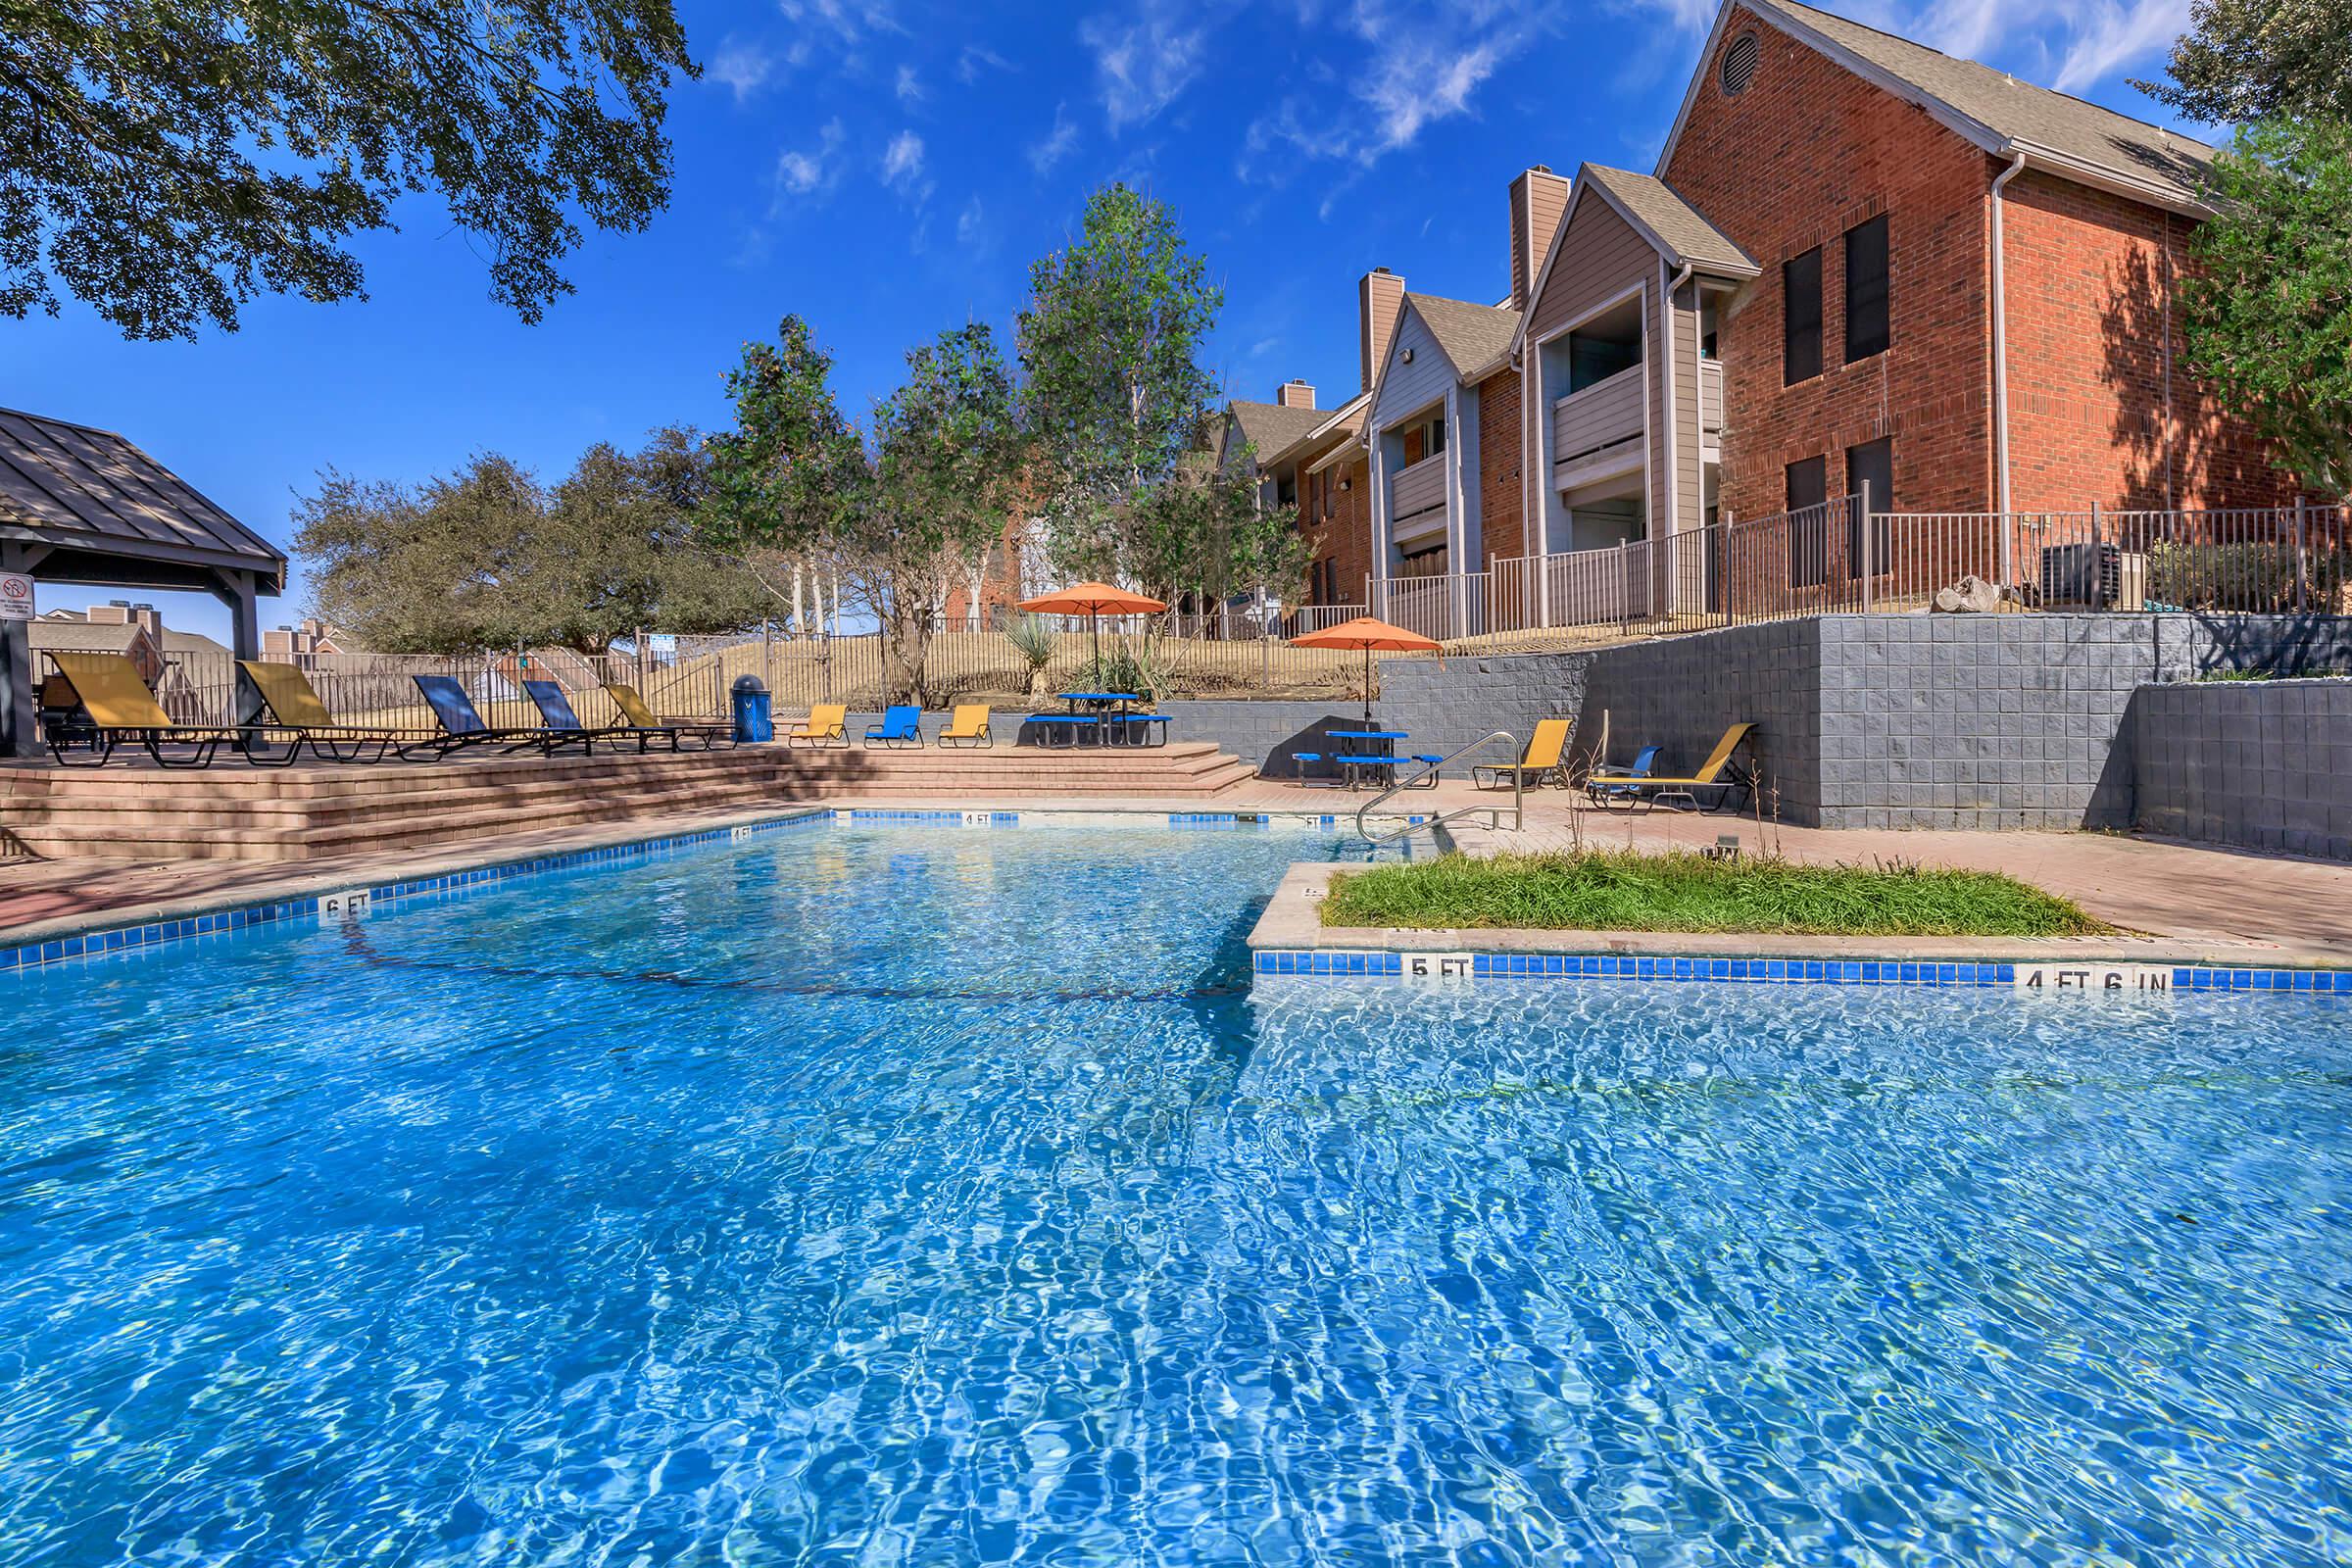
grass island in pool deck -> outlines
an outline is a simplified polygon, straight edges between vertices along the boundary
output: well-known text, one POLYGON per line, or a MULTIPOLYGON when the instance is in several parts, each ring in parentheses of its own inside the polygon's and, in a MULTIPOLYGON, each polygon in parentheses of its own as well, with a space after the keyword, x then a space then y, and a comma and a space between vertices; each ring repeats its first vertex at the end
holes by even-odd
POLYGON ((2115 930, 2068 902, 2003 874, 1887 864, 1875 867, 1810 864, 1764 857, 1718 860, 1698 854, 1590 850, 1578 853, 1443 858, 1334 875, 1320 911, 1323 926, 1408 929, 1479 929, 1905 937, 2046 938, 2108 935, 2115 930))

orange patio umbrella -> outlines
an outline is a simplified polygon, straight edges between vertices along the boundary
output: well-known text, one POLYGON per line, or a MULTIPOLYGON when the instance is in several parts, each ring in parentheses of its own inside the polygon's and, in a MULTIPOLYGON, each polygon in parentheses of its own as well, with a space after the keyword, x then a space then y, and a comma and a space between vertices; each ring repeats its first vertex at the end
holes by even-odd
POLYGON ((1373 617, 1363 616, 1291 639, 1293 647, 1335 649, 1361 649, 1364 655, 1364 718, 1368 728, 1371 722, 1372 652, 1442 652, 1441 645, 1435 640, 1373 617))
POLYGON ((1094 665, 1101 668, 1099 617, 1105 614, 1154 613, 1166 610, 1165 602, 1097 581, 1089 581, 1018 603, 1017 609, 1028 612, 1088 616, 1093 637, 1094 665))

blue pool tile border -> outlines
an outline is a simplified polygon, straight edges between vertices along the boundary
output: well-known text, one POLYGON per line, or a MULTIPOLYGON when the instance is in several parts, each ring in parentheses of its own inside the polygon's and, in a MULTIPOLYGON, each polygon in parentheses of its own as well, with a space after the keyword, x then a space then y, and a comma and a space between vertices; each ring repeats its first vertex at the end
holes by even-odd
MULTIPOLYGON (((1467 980, 1582 979, 1639 983, 1805 985, 1955 989, 2016 987, 2019 967, 2015 960, 1869 960, 1603 955, 1472 953, 1467 980)), ((2172 965, 2170 991, 2192 993, 2280 992, 2352 997, 2352 971, 2172 965)), ((1252 970, 1258 976, 1403 977, 1405 954, 1383 950, 1257 949, 1252 954, 1252 970)))
MULTIPOLYGON (((726 842, 830 821, 831 812, 818 808, 754 821, 565 852, 370 886, 366 889, 370 906, 416 896, 459 890, 578 867, 649 859, 714 843, 726 842)), ((320 897, 307 896, 223 908, 161 921, 101 929, 0 949, 0 972, 154 948, 189 939, 225 934, 253 927, 319 915, 320 897)))

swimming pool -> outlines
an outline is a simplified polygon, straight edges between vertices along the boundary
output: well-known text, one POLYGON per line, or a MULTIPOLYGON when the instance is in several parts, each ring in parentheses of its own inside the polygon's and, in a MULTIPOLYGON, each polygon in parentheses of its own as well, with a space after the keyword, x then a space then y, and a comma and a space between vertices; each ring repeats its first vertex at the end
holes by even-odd
POLYGON ((0 1050, 0 1563, 2318 1563, 2352 1559, 2352 1057, 2349 1002, 1490 982, 1455 991, 1250 976, 1240 941, 1286 862, 1336 853, 1298 829, 819 827, 388 907, 362 923, 244 933, 0 978, 13 1026, 0 1050))

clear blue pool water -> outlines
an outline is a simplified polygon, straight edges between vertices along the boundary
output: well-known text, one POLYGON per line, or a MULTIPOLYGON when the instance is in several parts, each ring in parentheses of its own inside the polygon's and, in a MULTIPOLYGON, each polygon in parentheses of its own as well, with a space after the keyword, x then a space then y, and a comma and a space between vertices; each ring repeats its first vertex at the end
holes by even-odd
POLYGON ((2352 1007, 2318 999, 2107 999, 1540 982, 1439 993, 1291 979, 1250 990, 1240 941, 1284 863, 1331 847, 1288 831, 812 829, 387 910, 350 929, 268 932, 0 981, 0 1564, 2317 1564, 2352 1560, 2352 1007))

